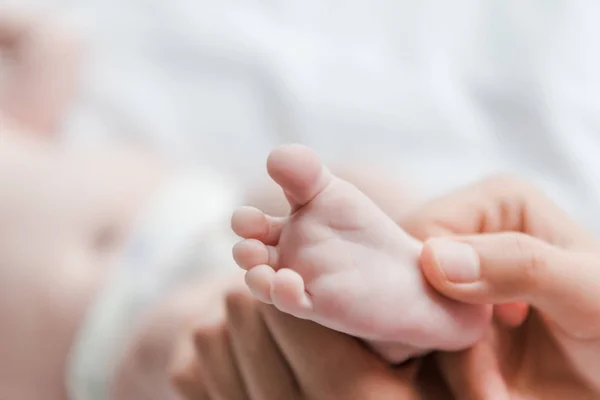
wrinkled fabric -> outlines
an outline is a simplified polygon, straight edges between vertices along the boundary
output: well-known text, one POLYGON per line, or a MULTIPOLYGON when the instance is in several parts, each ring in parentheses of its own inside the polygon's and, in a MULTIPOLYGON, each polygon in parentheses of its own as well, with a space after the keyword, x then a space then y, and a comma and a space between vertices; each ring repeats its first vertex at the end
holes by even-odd
POLYGON ((425 193, 435 194, 493 173, 514 172, 534 181, 588 226, 600 232, 599 157, 600 55, 598 46, 600 5, 592 1, 535 1, 463 0, 459 2, 391 0, 355 1, 313 0, 267 0, 179 1, 111 0, 58 1, 50 8, 78 23, 91 48, 80 100, 66 131, 72 141, 106 140, 114 136, 134 137, 172 153, 239 175, 244 182, 262 174, 263 158, 275 143, 298 141, 316 147, 328 162, 369 162, 389 165, 398 175, 416 177, 425 193))

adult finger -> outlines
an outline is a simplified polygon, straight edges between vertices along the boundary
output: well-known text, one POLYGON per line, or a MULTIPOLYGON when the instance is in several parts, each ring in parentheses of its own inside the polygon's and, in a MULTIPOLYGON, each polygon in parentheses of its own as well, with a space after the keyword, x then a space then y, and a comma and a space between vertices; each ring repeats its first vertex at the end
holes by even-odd
POLYGON ((521 301, 531 304, 562 329, 580 338, 597 337, 600 333, 600 302, 596 301, 600 282, 600 257, 586 253, 565 250, 528 235, 513 232, 460 237, 431 239, 425 243, 421 259, 422 269, 429 283, 444 295, 462 302, 482 304, 498 304, 521 301))
POLYGON ((204 377, 203 381, 207 392, 211 400, 249 400, 231 347, 228 330, 226 325, 219 326, 203 328, 195 332, 194 338, 198 357, 200 374, 204 377))
POLYGON ((197 362, 195 359, 196 364, 190 365, 187 371, 179 371, 171 376, 173 385, 182 397, 187 400, 209 400, 210 398, 201 376, 197 362))
POLYGON ((426 204, 402 220, 400 224, 408 233, 422 241, 435 236, 445 236, 461 234, 490 233, 508 231, 522 232, 564 248, 591 249, 597 247, 598 241, 574 222, 555 204, 540 191, 522 180, 510 177, 493 177, 436 199, 426 204))
POLYGON ((191 337, 187 337, 180 342, 170 366, 169 370, 171 379, 173 386, 177 389, 181 396, 187 400, 209 400, 208 396, 200 369, 199 361, 195 350, 193 342, 191 337))
POLYGON ((443 377, 456 399, 485 400, 509 400, 511 396, 501 372, 497 357, 488 340, 482 340, 467 350, 459 352, 447 353, 437 353, 435 357, 443 377))
POLYGON ((494 316, 496 320, 500 322, 504 325, 508 327, 517 327, 522 325, 526 320, 530 312, 530 308, 528 304, 523 302, 515 302, 513 303, 500 304, 494 306, 494 316))
MULTIPOLYGON (((500 176, 490 178, 470 186, 458 190, 430 202, 408 215, 400 224, 410 234, 422 240, 432 237, 452 236, 458 234, 470 234, 486 232, 513 231, 523 231, 539 236, 544 235, 545 239, 554 242, 567 243, 562 237, 563 229, 547 229, 539 224, 545 224, 548 218, 536 218, 541 209, 545 216, 554 215, 557 226, 567 219, 563 212, 549 200, 538 190, 524 181, 512 177, 500 176)), ((528 305, 522 302, 497 305, 493 308, 497 319, 508 326, 517 326, 523 323, 528 313, 528 305)))
POLYGON ((249 398, 253 400, 270 400, 287 399, 291 400, 299 398, 299 391, 293 375, 271 336, 265 324, 257 302, 246 292, 241 290, 230 293, 226 299, 229 329, 231 340, 240 372, 243 379, 249 398))
POLYGON ((304 397, 310 399, 386 399, 415 400, 419 398, 412 381, 400 378, 389 366, 353 338, 328 329, 309 321, 298 319, 280 312, 270 306, 262 305, 261 309, 268 328, 295 375, 297 381, 304 397))

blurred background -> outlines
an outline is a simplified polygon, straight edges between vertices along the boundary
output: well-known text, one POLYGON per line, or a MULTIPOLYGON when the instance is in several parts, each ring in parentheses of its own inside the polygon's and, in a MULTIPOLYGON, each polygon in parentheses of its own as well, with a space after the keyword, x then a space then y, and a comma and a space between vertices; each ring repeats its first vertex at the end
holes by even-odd
MULTIPOLYGON (((246 183, 263 174, 265 156, 276 143, 295 141, 314 146, 328 162, 383 165, 398 175, 414 179, 424 193, 433 194, 492 173, 513 171, 540 184, 563 206, 576 213, 600 205, 596 172, 600 167, 595 151, 599 146, 599 61, 597 45, 599 6, 590 1, 403 1, 393 0, 353 1, 317 0, 297 1, 275 0, 171 1, 147 0, 14 0, 10 7, 58 15, 75 27, 85 45, 86 59, 77 102, 63 131, 70 142, 108 141, 118 137, 144 141, 174 156, 199 161, 234 175, 246 183)), ((600 229, 600 220, 591 222, 587 214, 586 223, 600 229)))
MULTIPOLYGON (((179 337, 174 321, 202 314, 187 297, 161 312, 136 338, 127 306, 139 301, 135 292, 149 275, 157 286, 199 260, 213 268, 232 264, 228 220, 232 208, 243 199, 238 193, 261 192, 266 181, 265 158, 276 144, 298 142, 314 147, 328 165, 350 169, 366 183, 377 183, 380 200, 395 201, 398 189, 409 197, 428 198, 493 174, 512 173, 533 182, 584 225, 600 234, 600 10, 600 3, 590 0, 345 0, 0 0, 0 13, 20 13, 37 21, 53 21, 73 34, 82 52, 75 99, 59 124, 58 140, 39 134, 44 139, 30 142, 4 134, 0 140, 0 198, 4 201, 0 210, 0 280, 0 318, 3 322, 0 371, 0 398, 65 400, 65 374, 74 387, 99 386, 96 394, 74 396, 78 400, 101 399, 111 385, 120 399, 176 399, 165 368, 179 337), (159 155, 159 159, 198 166, 205 175, 160 192, 157 188, 169 180, 162 164, 125 151, 91 152, 100 148, 113 149, 134 143, 159 155), (88 310, 93 301, 121 318, 110 324, 88 310), (127 351, 111 342, 118 337, 131 344, 127 351), (148 206, 156 193, 173 196, 148 206), (79 358, 69 361, 75 343, 80 345, 79 358), (111 369, 118 360, 123 366, 120 376, 111 369), (144 223, 131 230, 140 214, 144 223), (383 171, 392 179, 380 180, 383 171), (163 387, 163 393, 148 383, 163 387), (117 278, 104 276, 116 271, 117 278)), ((60 107, 60 68, 52 69, 35 57, 22 57, 24 71, 18 84, 0 87, 15 97, 3 102, 0 117, 11 116, 11 103, 40 113, 43 118, 60 107), (27 89, 42 98, 39 104, 27 101, 27 89), (30 89, 43 80, 54 81, 38 90, 30 89)), ((38 39, 20 31, 25 47, 38 42, 57 51, 43 29, 32 28, 38 39)), ((0 30, 2 48, 0 74, 13 55, 0 30)), ((34 131, 37 116, 34 111, 22 125, 34 131)), ((158 297, 159 289, 141 291, 158 297)))

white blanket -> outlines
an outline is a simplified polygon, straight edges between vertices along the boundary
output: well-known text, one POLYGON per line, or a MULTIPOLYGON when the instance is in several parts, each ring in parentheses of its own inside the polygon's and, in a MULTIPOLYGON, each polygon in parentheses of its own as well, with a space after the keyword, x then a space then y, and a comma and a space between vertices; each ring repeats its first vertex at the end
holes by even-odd
POLYGON ((268 149, 278 142, 299 141, 316 147, 327 161, 387 163, 400 176, 414 177, 430 195, 496 172, 514 172, 534 181, 590 228, 600 232, 600 61, 600 3, 589 0, 522 1, 486 0, 365 0, 361 1, 313 0, 98 0, 60 1, 52 8, 73 18, 81 27, 92 49, 81 100, 68 128, 69 138, 102 140, 111 135, 136 135, 180 157, 187 157, 238 175, 244 183, 261 174, 268 149))

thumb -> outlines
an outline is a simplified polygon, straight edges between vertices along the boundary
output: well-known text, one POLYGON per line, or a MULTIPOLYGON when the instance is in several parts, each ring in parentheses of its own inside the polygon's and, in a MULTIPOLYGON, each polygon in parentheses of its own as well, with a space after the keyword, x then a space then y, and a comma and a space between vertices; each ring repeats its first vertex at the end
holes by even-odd
POLYGON ((502 304, 522 301, 530 304, 551 321, 568 333, 579 338, 597 337, 600 333, 600 302, 597 297, 600 290, 600 257, 594 255, 569 251, 554 246, 528 235, 513 232, 460 237, 431 239, 426 242, 421 257, 421 263, 425 277, 433 287, 446 296, 459 301, 474 304, 502 304))

